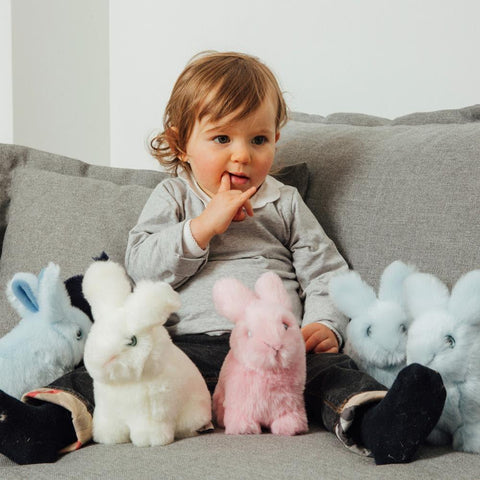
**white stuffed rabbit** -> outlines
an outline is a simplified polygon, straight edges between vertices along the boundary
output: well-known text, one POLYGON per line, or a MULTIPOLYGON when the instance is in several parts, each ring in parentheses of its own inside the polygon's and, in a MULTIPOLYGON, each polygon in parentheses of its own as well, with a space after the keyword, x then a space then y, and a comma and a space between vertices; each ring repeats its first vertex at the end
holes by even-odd
POLYGON ((91 305, 95 321, 85 347, 84 363, 94 382, 95 407, 93 419, 93 437, 96 442, 110 444, 131 442, 138 446, 166 445, 176 439, 191 436, 211 422, 211 398, 205 382, 196 366, 172 341, 163 325, 171 313, 179 309, 180 305, 179 295, 165 282, 140 281, 132 294, 129 279, 123 267, 111 261, 93 263, 86 271, 83 282, 84 295, 91 305))
POLYGON ((255 293, 234 278, 224 278, 215 283, 213 291, 214 301, 217 311, 235 324, 230 337, 231 348, 223 364, 213 398, 214 413, 218 424, 225 427, 225 434, 250 434, 261 433, 262 426, 270 429, 273 434, 286 435, 294 435, 308 430, 303 394, 306 374, 305 346, 297 320, 291 310, 290 299, 279 276, 270 271, 260 276, 255 285, 255 293))
POLYGON ((73 306, 64 283, 60 277, 60 267, 52 262, 36 276, 32 273, 21 272, 14 275, 7 287, 7 296, 11 304, 23 319, 0 340, 0 389, 17 398, 34 388, 47 385, 75 367, 82 360, 85 343, 91 324, 89 317, 78 308, 73 306))
POLYGON ((351 319, 347 327, 347 337, 344 350, 357 364, 359 368, 367 372, 385 386, 390 387, 401 369, 406 365, 406 349, 407 333, 410 321, 405 309, 403 299, 403 284, 406 278, 414 272, 415 268, 400 261, 395 261, 386 268, 381 276, 379 289, 377 297, 373 288, 363 281, 357 272, 352 271, 333 277, 329 286, 331 298, 337 308, 351 319))
POLYGON ((405 281, 405 297, 407 306, 414 318, 409 331, 407 346, 407 362, 423 364, 439 372, 447 390, 447 398, 443 414, 428 440, 436 444, 448 444, 452 442, 455 450, 480 453, 480 270, 474 270, 460 278, 450 293, 446 285, 433 275, 416 273, 405 281))

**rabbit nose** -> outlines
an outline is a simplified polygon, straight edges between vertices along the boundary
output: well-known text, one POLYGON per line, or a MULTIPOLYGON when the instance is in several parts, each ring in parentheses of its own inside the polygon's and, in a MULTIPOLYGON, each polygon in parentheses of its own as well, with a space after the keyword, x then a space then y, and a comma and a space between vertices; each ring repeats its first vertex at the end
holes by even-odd
POLYGON ((270 344, 266 342, 263 343, 270 348, 271 348, 277 352, 278 352, 283 348, 283 344, 270 344))
POLYGON ((106 366, 110 364, 118 358, 118 355, 113 355, 105 362, 104 366, 106 366))

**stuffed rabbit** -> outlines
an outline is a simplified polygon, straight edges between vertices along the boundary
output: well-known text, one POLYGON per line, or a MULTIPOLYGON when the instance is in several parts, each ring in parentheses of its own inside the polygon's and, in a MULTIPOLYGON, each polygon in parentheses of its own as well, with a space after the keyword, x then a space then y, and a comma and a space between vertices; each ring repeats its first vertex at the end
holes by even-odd
POLYGON ((307 431, 308 427, 303 395, 306 374, 305 345, 296 319, 291 310, 290 299, 279 277, 271 272, 262 275, 257 281, 253 292, 237 280, 229 278, 221 279, 214 285, 213 296, 217 311, 235 324, 230 337, 230 350, 222 366, 218 383, 213 396, 214 414, 219 425, 225 427, 226 434, 248 434, 261 433, 262 426, 270 429, 273 434, 292 435, 307 431))
POLYGON ((407 306, 414 319, 410 328, 407 344, 407 362, 422 364, 440 372, 447 391, 447 399, 443 413, 437 425, 428 440, 436 444, 448 444, 452 442, 455 450, 480 453, 480 270, 474 270, 460 278, 450 293, 446 285, 433 275, 416 273, 405 281, 405 295, 407 306))
POLYGON ((163 325, 171 313, 179 309, 180 305, 179 295, 165 282, 140 281, 132 293, 129 279, 123 267, 111 261, 93 263, 86 271, 83 282, 84 294, 91 306, 95 321, 85 347, 84 363, 94 382, 95 409, 93 419, 93 437, 96 442, 110 444, 131 442, 138 446, 166 445, 176 438, 192 436, 199 430, 211 424, 211 398, 205 382, 196 366, 172 341, 163 325))
POLYGON ((60 266, 51 263, 37 276, 32 273, 17 273, 7 285, 7 296, 11 304, 23 319, 0 340, 0 389, 17 398, 36 387, 47 385, 57 378, 70 371, 82 360, 85 342, 91 326, 90 318, 79 309, 72 306, 68 292, 60 276, 60 266))
POLYGON ((332 278, 329 287, 332 300, 338 309, 346 315, 351 318, 346 330, 347 338, 344 350, 357 364, 359 368, 365 371, 387 387, 391 386, 398 373, 406 365, 406 350, 407 332, 410 320, 406 313, 403 300, 403 281, 415 271, 414 267, 407 265, 400 261, 395 261, 386 268, 381 276, 378 299, 372 287, 365 283, 357 272, 351 271, 332 278))

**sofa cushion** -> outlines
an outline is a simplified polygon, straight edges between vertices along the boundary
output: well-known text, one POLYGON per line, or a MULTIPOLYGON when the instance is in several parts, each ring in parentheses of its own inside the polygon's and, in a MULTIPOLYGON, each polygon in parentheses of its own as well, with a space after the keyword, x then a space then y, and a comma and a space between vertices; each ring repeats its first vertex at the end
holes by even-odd
POLYGON ((354 269, 359 271, 366 280, 375 285, 383 269, 394 260, 399 259, 416 264, 421 269, 434 273, 451 285, 463 273, 480 266, 480 250, 478 246, 480 235, 480 197, 479 193, 480 165, 480 105, 461 109, 412 114, 393 120, 358 114, 336 114, 326 117, 304 114, 294 114, 284 129, 278 145, 277 158, 280 164, 294 161, 307 161, 310 173, 310 184, 306 202, 354 269))
POLYGON ((166 175, 161 172, 90 165, 82 161, 63 156, 57 155, 18 145, 0 144, 0 252, 7 221, 7 214, 10 201, 10 188, 12 176, 16 169, 24 167, 45 170, 80 177, 94 178, 111 182, 121 185, 130 184, 154 188, 166 175))

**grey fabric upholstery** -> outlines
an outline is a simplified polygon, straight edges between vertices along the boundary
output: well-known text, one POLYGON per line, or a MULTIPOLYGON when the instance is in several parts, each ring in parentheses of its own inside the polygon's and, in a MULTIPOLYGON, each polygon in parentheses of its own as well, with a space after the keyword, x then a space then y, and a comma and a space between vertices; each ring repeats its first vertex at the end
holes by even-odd
MULTIPOLYGON (((413 114, 391 120, 359 114, 310 115, 296 112, 283 131, 277 153, 278 167, 304 162, 308 165, 283 171, 283 180, 299 184, 308 204, 351 265, 375 286, 382 269, 395 258, 414 263, 422 270, 434 273, 451 285, 463 273, 480 267, 480 194, 480 105, 463 109, 413 114)), ((0 145, 0 239, 3 243, 0 271, 1 289, 13 273, 20 270, 36 271, 50 261, 59 263, 65 276, 81 272, 99 250, 107 250, 116 259, 122 258, 126 233, 137 215, 150 191, 163 177, 164 173, 90 166, 82 162, 18 146, 0 145)), ((334 479, 424 479, 477 478, 480 470, 480 456, 455 452, 448 448, 426 446, 421 450, 419 459, 412 464, 375 467, 371 459, 358 456, 346 450, 334 436, 313 425, 309 434, 291 438, 281 438, 270 435, 233 437, 225 436, 221 431, 176 442, 166 447, 141 449, 131 445, 105 446, 92 444, 63 457, 56 464, 19 467, 0 455, 0 478, 93 478, 240 479, 251 478, 274 479, 311 478, 334 479)), ((0 329, 3 333, 13 326, 16 320, 2 295, 0 299, 0 329)))
POLYGON ((477 246, 480 235, 480 197, 478 193, 480 178, 480 105, 460 110, 414 114, 391 121, 384 120, 380 126, 378 117, 361 116, 363 122, 358 122, 359 115, 337 114, 325 118, 298 114, 284 129, 276 157, 281 164, 291 162, 292 158, 307 162, 310 172, 310 183, 307 198, 308 204, 352 267, 359 271, 366 280, 375 285, 382 270, 393 260, 399 259, 416 264, 421 269, 435 274, 451 285, 463 273, 480 266, 480 250, 477 246), (334 118, 338 123, 330 124, 328 118, 334 118))

